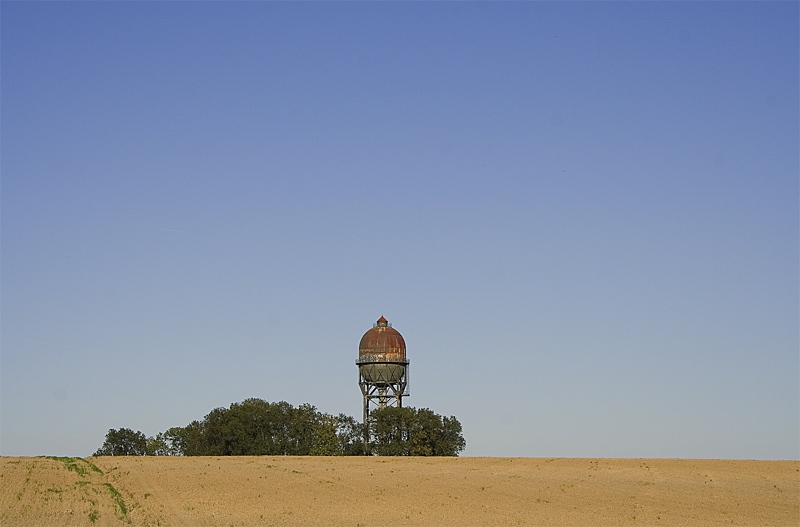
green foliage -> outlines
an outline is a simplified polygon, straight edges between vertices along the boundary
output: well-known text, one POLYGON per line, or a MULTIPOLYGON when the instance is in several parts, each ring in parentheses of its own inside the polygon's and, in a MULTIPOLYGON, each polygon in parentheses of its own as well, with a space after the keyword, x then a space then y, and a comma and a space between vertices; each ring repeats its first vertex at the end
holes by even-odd
POLYGON ((185 427, 169 429, 164 437, 172 437, 172 450, 183 455, 342 455, 341 442, 338 436, 339 418, 319 412, 311 405, 305 404, 295 408, 287 402, 270 403, 259 399, 252 398, 239 403, 234 403, 228 408, 213 409, 202 421, 194 421, 185 427))
POLYGON ((369 444, 364 444, 368 427, 343 413, 336 416, 320 412, 311 404, 304 404, 296 408, 286 402, 271 403, 257 398, 250 398, 226 408, 215 408, 200 421, 193 421, 184 427, 174 427, 147 439, 142 433, 127 429, 109 430, 104 444, 94 455, 148 455, 223 456, 246 455, 367 455, 372 454, 396 456, 455 456, 465 448, 460 423, 453 417, 441 417, 428 409, 388 408, 374 412, 371 420, 369 444))
POLYGON ((172 429, 177 437, 177 444, 180 451, 180 455, 208 455, 205 443, 205 427, 203 423, 195 420, 185 427, 172 429))
POLYGON ((370 425, 371 437, 371 450, 378 455, 389 456, 457 456, 467 445, 463 437, 461 425, 455 417, 442 417, 428 409, 400 408, 388 407, 372 412, 370 425))
POLYGON ((95 472, 102 474, 102 470, 91 462, 85 459, 81 458, 76 458, 79 459, 89 466, 90 469, 95 472))
POLYGON ((173 427, 164 432, 160 432, 154 437, 147 438, 146 443, 146 455, 151 456, 174 456, 181 455, 186 448, 186 444, 189 439, 184 428, 173 427))
POLYGON ((159 433, 154 437, 147 437, 146 442, 145 455, 152 456, 164 456, 168 455, 169 448, 164 437, 164 433, 159 433))
POLYGON ((134 432, 132 429, 122 428, 118 430, 110 429, 107 434, 103 445, 92 455, 97 456, 141 456, 147 454, 147 439, 142 432, 134 432))
POLYGON ((297 451, 298 438, 292 436, 293 407, 286 402, 272 403, 252 398, 239 403, 233 403, 229 409, 218 408, 209 413, 193 432, 199 435, 196 452, 186 454, 204 455, 300 455, 297 451))
POLYGON ((129 523, 130 521, 127 517, 128 510, 121 494, 117 490, 111 483, 103 483, 103 485, 107 487, 113 498, 115 503, 115 507, 117 511, 119 518, 129 523))
POLYGON ((367 455, 367 450, 364 441, 366 430, 365 426, 361 423, 357 422, 353 417, 342 414, 336 418, 337 424, 337 430, 336 434, 339 442, 338 449, 340 455, 351 456, 356 456, 367 455))
POLYGON ((102 470, 92 463, 82 458, 50 456, 44 456, 45 458, 63 462, 67 470, 75 472, 82 476, 86 475, 89 469, 102 474, 102 470))
POLYGON ((340 442, 337 435, 338 423, 338 418, 334 416, 326 414, 317 414, 313 427, 313 434, 311 438, 311 442, 309 454, 327 456, 341 455, 339 448, 340 442))

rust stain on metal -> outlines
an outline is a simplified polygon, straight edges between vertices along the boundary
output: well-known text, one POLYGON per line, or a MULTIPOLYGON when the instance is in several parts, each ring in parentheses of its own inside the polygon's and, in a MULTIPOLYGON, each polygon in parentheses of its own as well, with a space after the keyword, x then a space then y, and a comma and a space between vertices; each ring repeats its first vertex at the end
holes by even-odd
POLYGON ((391 326, 385 318, 381 316, 374 327, 367 331, 363 336, 359 345, 359 358, 369 362, 373 362, 377 359, 381 359, 389 361, 404 361, 406 354, 406 347, 405 342, 401 334, 391 326))

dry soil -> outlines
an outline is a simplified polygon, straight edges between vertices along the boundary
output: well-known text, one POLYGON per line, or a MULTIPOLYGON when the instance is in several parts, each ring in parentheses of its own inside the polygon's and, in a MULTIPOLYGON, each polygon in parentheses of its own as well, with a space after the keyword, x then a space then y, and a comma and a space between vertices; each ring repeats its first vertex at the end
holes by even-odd
POLYGON ((661 526, 800 526, 800 462, 667 459, 546 459, 520 458, 180 457, 21 458, 0 457, 0 526, 26 526, 327 526, 615 526, 644 525, 661 526))

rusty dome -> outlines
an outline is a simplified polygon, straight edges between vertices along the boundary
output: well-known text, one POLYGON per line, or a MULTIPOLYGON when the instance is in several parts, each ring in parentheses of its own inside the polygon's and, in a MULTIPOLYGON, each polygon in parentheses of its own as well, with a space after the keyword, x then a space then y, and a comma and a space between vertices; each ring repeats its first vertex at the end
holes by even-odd
POLYGON ((365 333, 361 339, 359 346, 359 356, 373 356, 376 360, 378 357, 390 360, 405 359, 406 351, 406 347, 405 342, 401 334, 391 326, 385 318, 381 316, 373 327, 365 333))

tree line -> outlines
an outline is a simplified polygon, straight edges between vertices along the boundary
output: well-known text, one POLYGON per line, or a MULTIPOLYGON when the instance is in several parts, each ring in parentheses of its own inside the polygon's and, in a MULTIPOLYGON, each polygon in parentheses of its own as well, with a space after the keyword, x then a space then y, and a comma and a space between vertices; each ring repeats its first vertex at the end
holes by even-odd
POLYGON ((306 404, 295 407, 286 402, 271 403, 260 399, 252 398, 226 407, 214 409, 201 420, 196 420, 183 427, 173 427, 152 437, 146 437, 142 432, 124 428, 109 430, 103 444, 93 455, 98 456, 141 455, 164 456, 307 455, 341 456, 356 455, 413 456, 457 456, 466 446, 461 425, 455 417, 442 417, 429 409, 401 408, 388 407, 374 411, 370 416, 367 426, 344 414, 336 416, 320 412, 312 405, 306 404))

